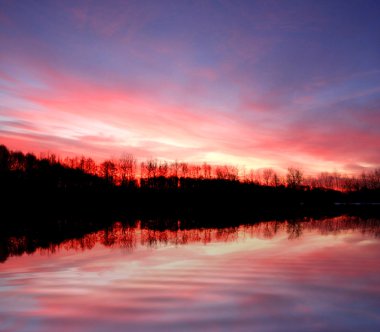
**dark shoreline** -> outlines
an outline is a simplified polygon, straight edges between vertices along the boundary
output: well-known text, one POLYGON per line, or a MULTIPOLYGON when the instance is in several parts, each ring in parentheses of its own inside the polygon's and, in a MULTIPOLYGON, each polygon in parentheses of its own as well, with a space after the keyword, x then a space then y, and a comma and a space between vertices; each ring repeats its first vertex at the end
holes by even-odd
POLYGON ((187 185, 179 188, 155 188, 116 186, 112 184, 104 184, 93 187, 84 186, 60 188, 54 181, 37 183, 35 178, 33 182, 23 179, 7 178, 8 181, 1 182, 0 193, 3 198, 0 203, 0 230, 2 234, 16 234, 24 230, 54 227, 55 223, 74 225, 79 229, 86 228, 86 224, 108 225, 117 220, 124 220, 128 221, 148 219, 178 219, 194 220, 197 227, 224 227, 235 224, 234 220, 238 219, 240 224, 269 220, 297 219, 306 217, 321 218, 346 214, 367 217, 380 217, 380 190, 365 190, 350 192, 343 192, 319 188, 313 189, 302 187, 291 188, 282 186, 274 187, 243 183, 238 181, 214 180, 196 180, 188 179, 187 185))

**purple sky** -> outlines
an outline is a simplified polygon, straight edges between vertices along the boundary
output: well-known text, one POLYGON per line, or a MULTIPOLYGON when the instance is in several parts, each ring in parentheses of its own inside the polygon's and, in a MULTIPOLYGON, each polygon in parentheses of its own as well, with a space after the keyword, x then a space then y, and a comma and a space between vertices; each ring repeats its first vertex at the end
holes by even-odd
POLYGON ((12 149, 39 152, 48 150, 62 155, 85 154, 100 160, 128 152, 140 159, 151 158, 244 165, 248 168, 272 167, 281 171, 289 166, 300 166, 307 172, 330 171, 355 172, 380 166, 380 1, 306 1, 26 1, 0 1, 0 142, 12 149))

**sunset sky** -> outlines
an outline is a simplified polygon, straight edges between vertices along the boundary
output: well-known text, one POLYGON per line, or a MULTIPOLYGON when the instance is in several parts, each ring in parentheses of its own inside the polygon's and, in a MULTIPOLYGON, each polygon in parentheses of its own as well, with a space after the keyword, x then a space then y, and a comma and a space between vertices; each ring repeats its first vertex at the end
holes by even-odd
POLYGON ((120 156, 123 152, 133 153, 140 161, 148 158, 241 165, 255 169, 269 167, 282 170, 289 166, 297 166, 310 173, 322 171, 358 172, 365 168, 380 167, 380 1, 319 0, 259 1, 166 1, 162 0, 144 1, 22 1, 0 0, 0 143, 14 150, 39 152, 48 151, 64 156, 85 154, 98 160, 120 156))

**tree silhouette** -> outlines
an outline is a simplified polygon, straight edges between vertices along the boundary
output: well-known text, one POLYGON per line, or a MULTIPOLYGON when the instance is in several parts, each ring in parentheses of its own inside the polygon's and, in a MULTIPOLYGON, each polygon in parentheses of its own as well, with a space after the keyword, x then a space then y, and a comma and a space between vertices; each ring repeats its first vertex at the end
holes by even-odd
POLYGON ((301 184, 303 180, 303 174, 301 170, 297 168, 293 167, 289 167, 288 170, 288 172, 286 176, 287 184, 289 187, 294 188, 301 185, 301 184))
POLYGON ((99 168, 100 174, 107 182, 111 184, 114 183, 116 172, 116 166, 114 162, 110 160, 105 160, 104 162, 100 164, 100 170, 99 168))
POLYGON ((120 157, 118 165, 119 171, 119 175, 121 180, 121 184, 124 185, 129 184, 135 181, 136 179, 136 175, 137 161, 135 157, 131 154, 123 154, 121 158, 120 157))
POLYGON ((273 169, 269 168, 265 169, 264 169, 262 173, 262 177, 264 182, 264 185, 269 186, 271 182, 274 175, 274 173, 273 169))
POLYGON ((98 164, 92 159, 86 156, 65 158, 63 160, 54 154, 48 153, 37 157, 31 153, 25 154, 19 151, 10 151, 5 145, 0 145, 0 191, 16 207, 16 203, 33 205, 44 200, 48 202, 60 202, 65 205, 76 204, 86 201, 92 204, 101 203, 106 207, 108 203, 125 204, 138 208, 150 205, 157 207, 165 206, 177 209, 186 208, 192 210, 223 209, 229 206, 243 210, 269 208, 270 204, 277 206, 298 206, 302 203, 308 206, 338 203, 369 202, 380 202, 380 169, 368 171, 357 177, 325 172, 315 177, 304 177, 301 169, 290 167, 285 177, 281 177, 271 169, 249 171, 247 176, 239 177, 239 168, 231 165, 218 165, 212 166, 206 163, 201 165, 175 161, 171 163, 151 158, 141 163, 139 172, 136 158, 130 154, 124 154, 118 159, 108 159, 98 164))
POLYGON ((0 171, 4 171, 3 172, 9 169, 9 161, 10 153, 6 146, 2 145, 0 145, 0 171))

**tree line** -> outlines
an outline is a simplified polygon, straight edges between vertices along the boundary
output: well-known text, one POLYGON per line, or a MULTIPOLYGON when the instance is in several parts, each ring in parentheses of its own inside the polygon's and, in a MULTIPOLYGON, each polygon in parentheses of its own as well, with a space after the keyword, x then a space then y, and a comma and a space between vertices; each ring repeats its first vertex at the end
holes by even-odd
POLYGON ((209 182, 213 180, 251 184, 259 186, 310 189, 320 188, 345 192, 365 190, 380 190, 380 168, 364 172, 356 176, 350 176, 339 173, 322 172, 315 176, 306 176, 300 168, 294 167, 289 167, 286 174, 282 175, 270 168, 249 171, 232 165, 212 165, 206 162, 199 164, 178 161, 170 162, 153 159, 148 159, 139 163, 132 154, 125 153, 119 158, 108 159, 98 163, 93 158, 82 156, 60 158, 57 154, 49 153, 42 154, 38 157, 32 153, 24 153, 20 151, 11 151, 5 145, 0 145, 0 173, 4 182, 5 176, 31 177, 49 182, 55 179, 57 186, 66 187, 72 187, 84 185, 91 186, 114 186, 136 188, 165 189, 174 189, 204 180, 209 182))

